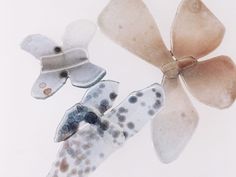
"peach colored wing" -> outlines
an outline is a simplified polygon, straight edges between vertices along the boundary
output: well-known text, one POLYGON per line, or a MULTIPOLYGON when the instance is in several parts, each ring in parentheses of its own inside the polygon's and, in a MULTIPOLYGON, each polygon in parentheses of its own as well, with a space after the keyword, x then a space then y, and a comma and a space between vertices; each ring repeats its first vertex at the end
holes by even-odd
POLYGON ((170 53, 164 44, 157 26, 152 16, 142 0, 112 0, 99 16, 98 22, 101 29, 106 35, 114 41, 138 56, 150 63, 159 67, 168 62, 172 60, 170 53))
POLYGON ((209 60, 203 61, 199 63, 193 67, 183 71, 182 75, 190 92, 200 101, 210 106, 222 109, 230 106, 234 101, 236 97, 236 66, 230 58, 226 56, 219 56, 209 60))
POLYGON ((178 157, 185 147, 191 138, 198 123, 198 115, 181 85, 181 84, 178 78, 174 79, 170 79, 164 78, 163 84, 166 95, 166 103, 164 108, 157 116, 153 121, 152 126, 152 132, 153 142, 157 153, 161 161, 165 163, 169 163, 173 161, 178 157))
POLYGON ((202 2, 201 0, 183 0, 178 9, 174 22, 173 21, 171 36, 172 34, 172 51, 174 55, 178 59, 184 57, 192 56, 197 59, 208 54, 209 53, 219 46, 223 38, 225 29, 223 25, 209 10, 202 2))

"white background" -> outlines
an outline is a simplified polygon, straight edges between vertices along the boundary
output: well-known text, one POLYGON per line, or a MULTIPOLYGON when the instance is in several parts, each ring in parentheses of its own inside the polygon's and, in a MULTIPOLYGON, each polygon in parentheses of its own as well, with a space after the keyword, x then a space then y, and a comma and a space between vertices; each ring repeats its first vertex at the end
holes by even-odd
MULTIPOLYGON (((73 87, 68 83, 57 93, 52 97, 44 101, 36 100, 30 96, 31 88, 40 71, 39 62, 30 55, 20 49, 19 44, 27 34, 42 33, 59 42, 65 26, 75 19, 85 18, 95 22, 98 15, 108 2, 108 0, 0 0, 0 20, 1 24, 0 33, 0 55, 1 65, 0 74, 1 78, 0 97, 1 110, 0 123, 0 177, 45 177, 55 157, 58 145, 53 142, 54 133, 58 124, 66 110, 80 100, 85 90, 73 87)), ((121 149, 109 157, 97 170, 91 177, 221 177, 236 177, 236 171, 235 164, 236 160, 236 109, 236 103, 229 109, 221 111, 206 106, 191 97, 200 115, 199 125, 192 139, 178 160, 168 165, 162 164, 156 156, 150 137, 150 125, 146 125, 144 129, 121 149)), ((155 82, 160 82, 162 75, 158 69, 148 64, 115 44, 98 31, 89 48, 91 61, 107 69, 108 73, 105 78, 120 81, 120 94, 117 103, 123 99, 129 92, 143 88, 155 82)), ((231 0, 225 1, 205 0, 204 2, 225 25, 227 31, 223 42, 219 48, 209 56, 215 56, 221 54, 230 55, 236 63, 236 32, 235 15, 236 1, 231 0)), ((180 0, 147 0, 145 1, 155 17, 165 42, 169 47, 169 37, 170 26, 180 0)))

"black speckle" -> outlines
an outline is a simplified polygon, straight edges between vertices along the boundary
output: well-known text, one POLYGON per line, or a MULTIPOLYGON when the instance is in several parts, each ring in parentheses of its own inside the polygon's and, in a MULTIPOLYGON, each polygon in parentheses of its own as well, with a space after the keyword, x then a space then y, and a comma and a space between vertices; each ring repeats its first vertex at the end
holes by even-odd
POLYGON ((99 88, 105 88, 105 84, 103 83, 102 82, 99 86, 99 88))
POLYGON ((69 127, 65 124, 64 126, 63 124, 62 131, 64 132, 68 132, 69 131, 69 127))
POLYGON ((93 94, 94 99, 95 97, 96 99, 99 95, 99 93, 95 92, 93 94))
POLYGON ((117 138, 120 134, 120 132, 118 131, 113 131, 112 134, 113 138, 117 138))
POLYGON ((109 127, 109 122, 107 121, 102 121, 104 122, 100 123, 100 128, 104 131, 106 131, 109 127))
POLYGON ((60 77, 63 78, 67 78, 68 76, 68 75, 67 71, 63 71, 60 73, 60 77))
POLYGON ((93 97, 91 95, 87 95, 86 98, 86 100, 89 100, 93 97))
POLYGON ((102 137, 103 137, 104 133, 104 131, 99 127, 97 130, 99 135, 102 137))
MULTIPOLYGON (((87 107, 81 105, 77 105, 76 108, 78 112, 87 111, 87 107)), ((88 94, 88 96, 89 96, 89 95, 88 94)))
POLYGON ((73 123, 75 120, 73 114, 69 114, 68 117, 67 122, 69 123, 73 123))
POLYGON ((157 100, 153 106, 154 109, 156 109, 160 108, 161 104, 160 100, 157 100))
POLYGON ((100 158, 104 158, 104 154, 102 153, 99 154, 100 158))
POLYGON ((98 123, 99 120, 97 115, 95 113, 91 112, 87 112, 85 116, 85 121, 90 124, 94 124, 98 123))
POLYGON ((127 118, 123 115, 117 114, 118 119, 120 122, 124 122, 126 119, 127 118))
POLYGON ((130 129, 134 129, 135 126, 134 123, 130 122, 127 124, 127 127, 130 129))
POLYGON ((114 92, 112 92, 112 94, 111 92, 109 96, 111 100, 114 100, 117 96, 118 95, 114 92))
POLYGON ((151 90, 154 92, 156 92, 156 89, 154 88, 151 90))
POLYGON ((141 102, 141 106, 146 106, 146 103, 145 102, 141 102))
POLYGON ((63 52, 62 51, 61 47, 57 46, 54 48, 54 52, 57 53, 63 52))
POLYGON ((161 93, 157 92, 156 93, 156 97, 159 98, 162 96, 161 93))
POLYGON ((138 92, 136 95, 136 96, 141 97, 143 96, 143 93, 142 92, 138 92))
POLYGON ((136 96, 132 96, 129 98, 129 102, 132 103, 132 104, 137 102, 137 97, 136 96))
POLYGON ((123 133, 126 139, 128 136, 128 132, 124 131, 126 132, 123 132, 123 133))
POLYGON ((109 109, 109 101, 105 99, 100 102, 99 110, 102 114, 103 113, 107 110, 109 109))
POLYGON ((152 116, 156 113, 152 110, 149 110, 148 113, 148 114, 152 116))
POLYGON ((119 113, 127 113, 129 111, 123 107, 120 107, 118 110, 119 113))

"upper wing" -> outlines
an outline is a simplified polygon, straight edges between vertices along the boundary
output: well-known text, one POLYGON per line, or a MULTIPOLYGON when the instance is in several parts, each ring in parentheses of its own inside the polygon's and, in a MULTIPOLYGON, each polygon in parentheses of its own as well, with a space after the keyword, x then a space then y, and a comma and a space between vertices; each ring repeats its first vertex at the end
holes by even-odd
POLYGON ((25 38, 21 44, 21 48, 26 51, 33 55, 34 56, 38 59, 39 59, 43 56, 52 55, 50 54, 55 54, 54 48, 58 45, 46 37, 39 34, 33 34, 35 35, 30 35, 25 38))
POLYGON ((203 61, 190 68, 183 71, 182 75, 191 93, 198 99, 202 102, 210 106, 218 108, 225 108, 230 106, 234 101, 236 97, 236 66, 230 58, 226 56, 219 56, 209 60, 203 61))
POLYGON ((81 65, 68 69, 68 72, 72 85, 79 87, 85 88, 90 87, 97 83, 98 82, 106 75, 106 71, 102 68, 98 66, 93 64, 88 61, 88 62, 85 63, 81 65))
POLYGON ((47 98, 51 96, 64 85, 67 79, 67 77, 60 77, 61 71, 54 71, 52 72, 41 72, 39 76, 34 84, 31 92, 32 96, 38 99, 43 99, 47 98))
POLYGON ((70 138, 64 142, 58 153, 56 160, 47 176, 48 177, 86 177, 96 169, 110 154, 120 147, 120 145, 125 141, 125 137, 122 133, 118 133, 120 134, 114 138, 113 132, 120 132, 119 128, 111 125, 109 131, 104 131, 102 134, 98 132, 95 126, 91 126, 87 124, 82 128, 75 134, 70 138), (119 141, 121 144, 117 144, 119 141))
POLYGON ((64 49, 79 48, 87 48, 89 43, 92 39, 95 33, 97 28, 95 24, 87 20, 77 20, 68 25, 65 31, 63 38, 63 47, 64 49))
POLYGON ((131 93, 123 102, 113 109, 107 114, 104 116, 112 122, 119 125, 122 128, 127 139, 131 137, 138 132, 139 132, 142 127, 151 119, 158 113, 163 106, 164 102, 164 92, 162 88, 159 84, 154 84, 142 90, 131 93))
POLYGON ((159 67, 171 61, 172 59, 170 53, 164 44, 157 26, 152 16, 142 0, 111 0, 111 1, 101 14, 98 21, 100 27, 103 32, 109 37, 116 42, 122 46, 140 57, 145 60, 159 67))
POLYGON ((95 109, 95 111, 99 111, 102 114, 106 111, 111 108, 118 94, 118 87, 119 83, 114 81, 106 80, 107 81, 102 81, 97 84, 89 89, 84 96, 81 102, 84 106, 87 106, 91 108, 95 109))
POLYGON ((166 103, 164 108, 153 121, 152 128, 153 139, 154 145, 159 156, 161 160, 165 163, 171 162, 176 159, 183 150, 186 145, 190 139, 198 123, 198 117, 197 113, 195 109, 192 105, 190 101, 182 87, 180 82, 178 78, 176 79, 172 79, 164 78, 163 84, 166 95, 166 103))
POLYGON ((177 59, 190 56, 196 58, 196 59, 206 55, 215 49, 221 42, 223 38, 225 29, 223 25, 209 10, 202 2, 201 0, 183 0, 179 7, 174 21, 172 27, 172 51, 174 55, 177 59))

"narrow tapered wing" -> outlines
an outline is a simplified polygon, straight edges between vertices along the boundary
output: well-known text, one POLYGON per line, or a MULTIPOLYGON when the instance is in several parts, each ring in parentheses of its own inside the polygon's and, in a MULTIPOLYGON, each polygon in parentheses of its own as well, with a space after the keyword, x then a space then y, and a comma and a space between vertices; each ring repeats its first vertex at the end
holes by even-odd
POLYGON ((221 109, 229 107, 234 101, 236 97, 236 66, 230 58, 226 56, 219 56, 205 61, 199 62, 194 66, 190 68, 183 71, 182 75, 188 88, 193 95, 200 101, 210 106, 216 107, 221 109))
POLYGON ((164 78, 163 85, 165 92, 166 98, 165 102, 165 106, 163 109, 152 122, 152 133, 153 141, 156 151, 160 158, 162 162, 166 163, 170 163, 178 157, 185 147, 190 139, 198 123, 198 117, 197 113, 195 109, 192 105, 181 84, 179 78, 173 79, 164 78))
POLYGON ((48 173, 47 177, 85 177, 92 173, 108 156, 116 150, 124 143, 125 139, 124 135, 121 133, 114 138, 113 136, 113 132, 120 132, 120 129, 114 125, 111 125, 109 129, 101 133, 99 133, 96 126, 91 126, 87 124, 83 127, 75 134, 67 140, 63 142, 63 143, 58 153, 55 161, 51 168, 50 172, 48 173))
POLYGON ((173 23, 171 32, 172 36, 172 51, 175 57, 178 59, 191 56, 197 59, 208 54, 209 53, 219 46, 223 38, 225 29, 223 25, 212 13, 203 3, 201 0, 183 0, 179 7, 175 18, 173 23))
POLYGON ((57 44, 48 38, 42 35, 38 34, 34 34, 26 37, 21 44, 21 48, 26 51, 33 55, 34 56, 38 59, 39 59, 44 56, 55 54, 55 52, 54 50, 57 45, 57 44))
POLYGON ((106 75, 106 71, 102 68, 98 66, 93 64, 88 61, 88 62, 85 63, 81 65, 68 69, 68 72, 72 85, 83 88, 87 88, 92 86, 98 82, 106 75))
POLYGON ((143 59, 151 63, 156 66, 160 67, 165 64, 172 60, 170 53, 164 44, 162 39, 158 28, 153 18, 148 9, 145 5, 142 0, 111 0, 107 7, 103 11, 99 17, 98 22, 101 29, 107 36, 131 52, 137 55, 143 59))
POLYGON ((106 118, 112 122, 120 126, 124 132, 127 139, 131 137, 140 131, 146 124, 149 121, 160 111, 164 104, 164 92, 162 87, 158 84, 154 84, 142 90, 131 93, 124 101, 105 115, 106 118))
POLYGON ((102 81, 90 88, 86 93, 83 98, 81 102, 82 105, 89 107, 102 114, 106 111, 111 108, 118 94, 118 89, 119 83, 114 81, 108 80, 104 81, 102 81))
POLYGON ((73 48, 87 48, 89 43, 92 39, 95 33, 97 28, 95 24, 89 21, 85 20, 78 20, 73 22, 67 26, 62 40, 63 40, 63 47, 65 50, 73 48))
POLYGON ((41 99, 45 99, 51 96, 61 88, 65 83, 67 79, 66 77, 61 77, 60 75, 61 71, 54 71, 52 72, 41 72, 39 76, 34 84, 32 88, 31 93, 34 98, 41 99))

